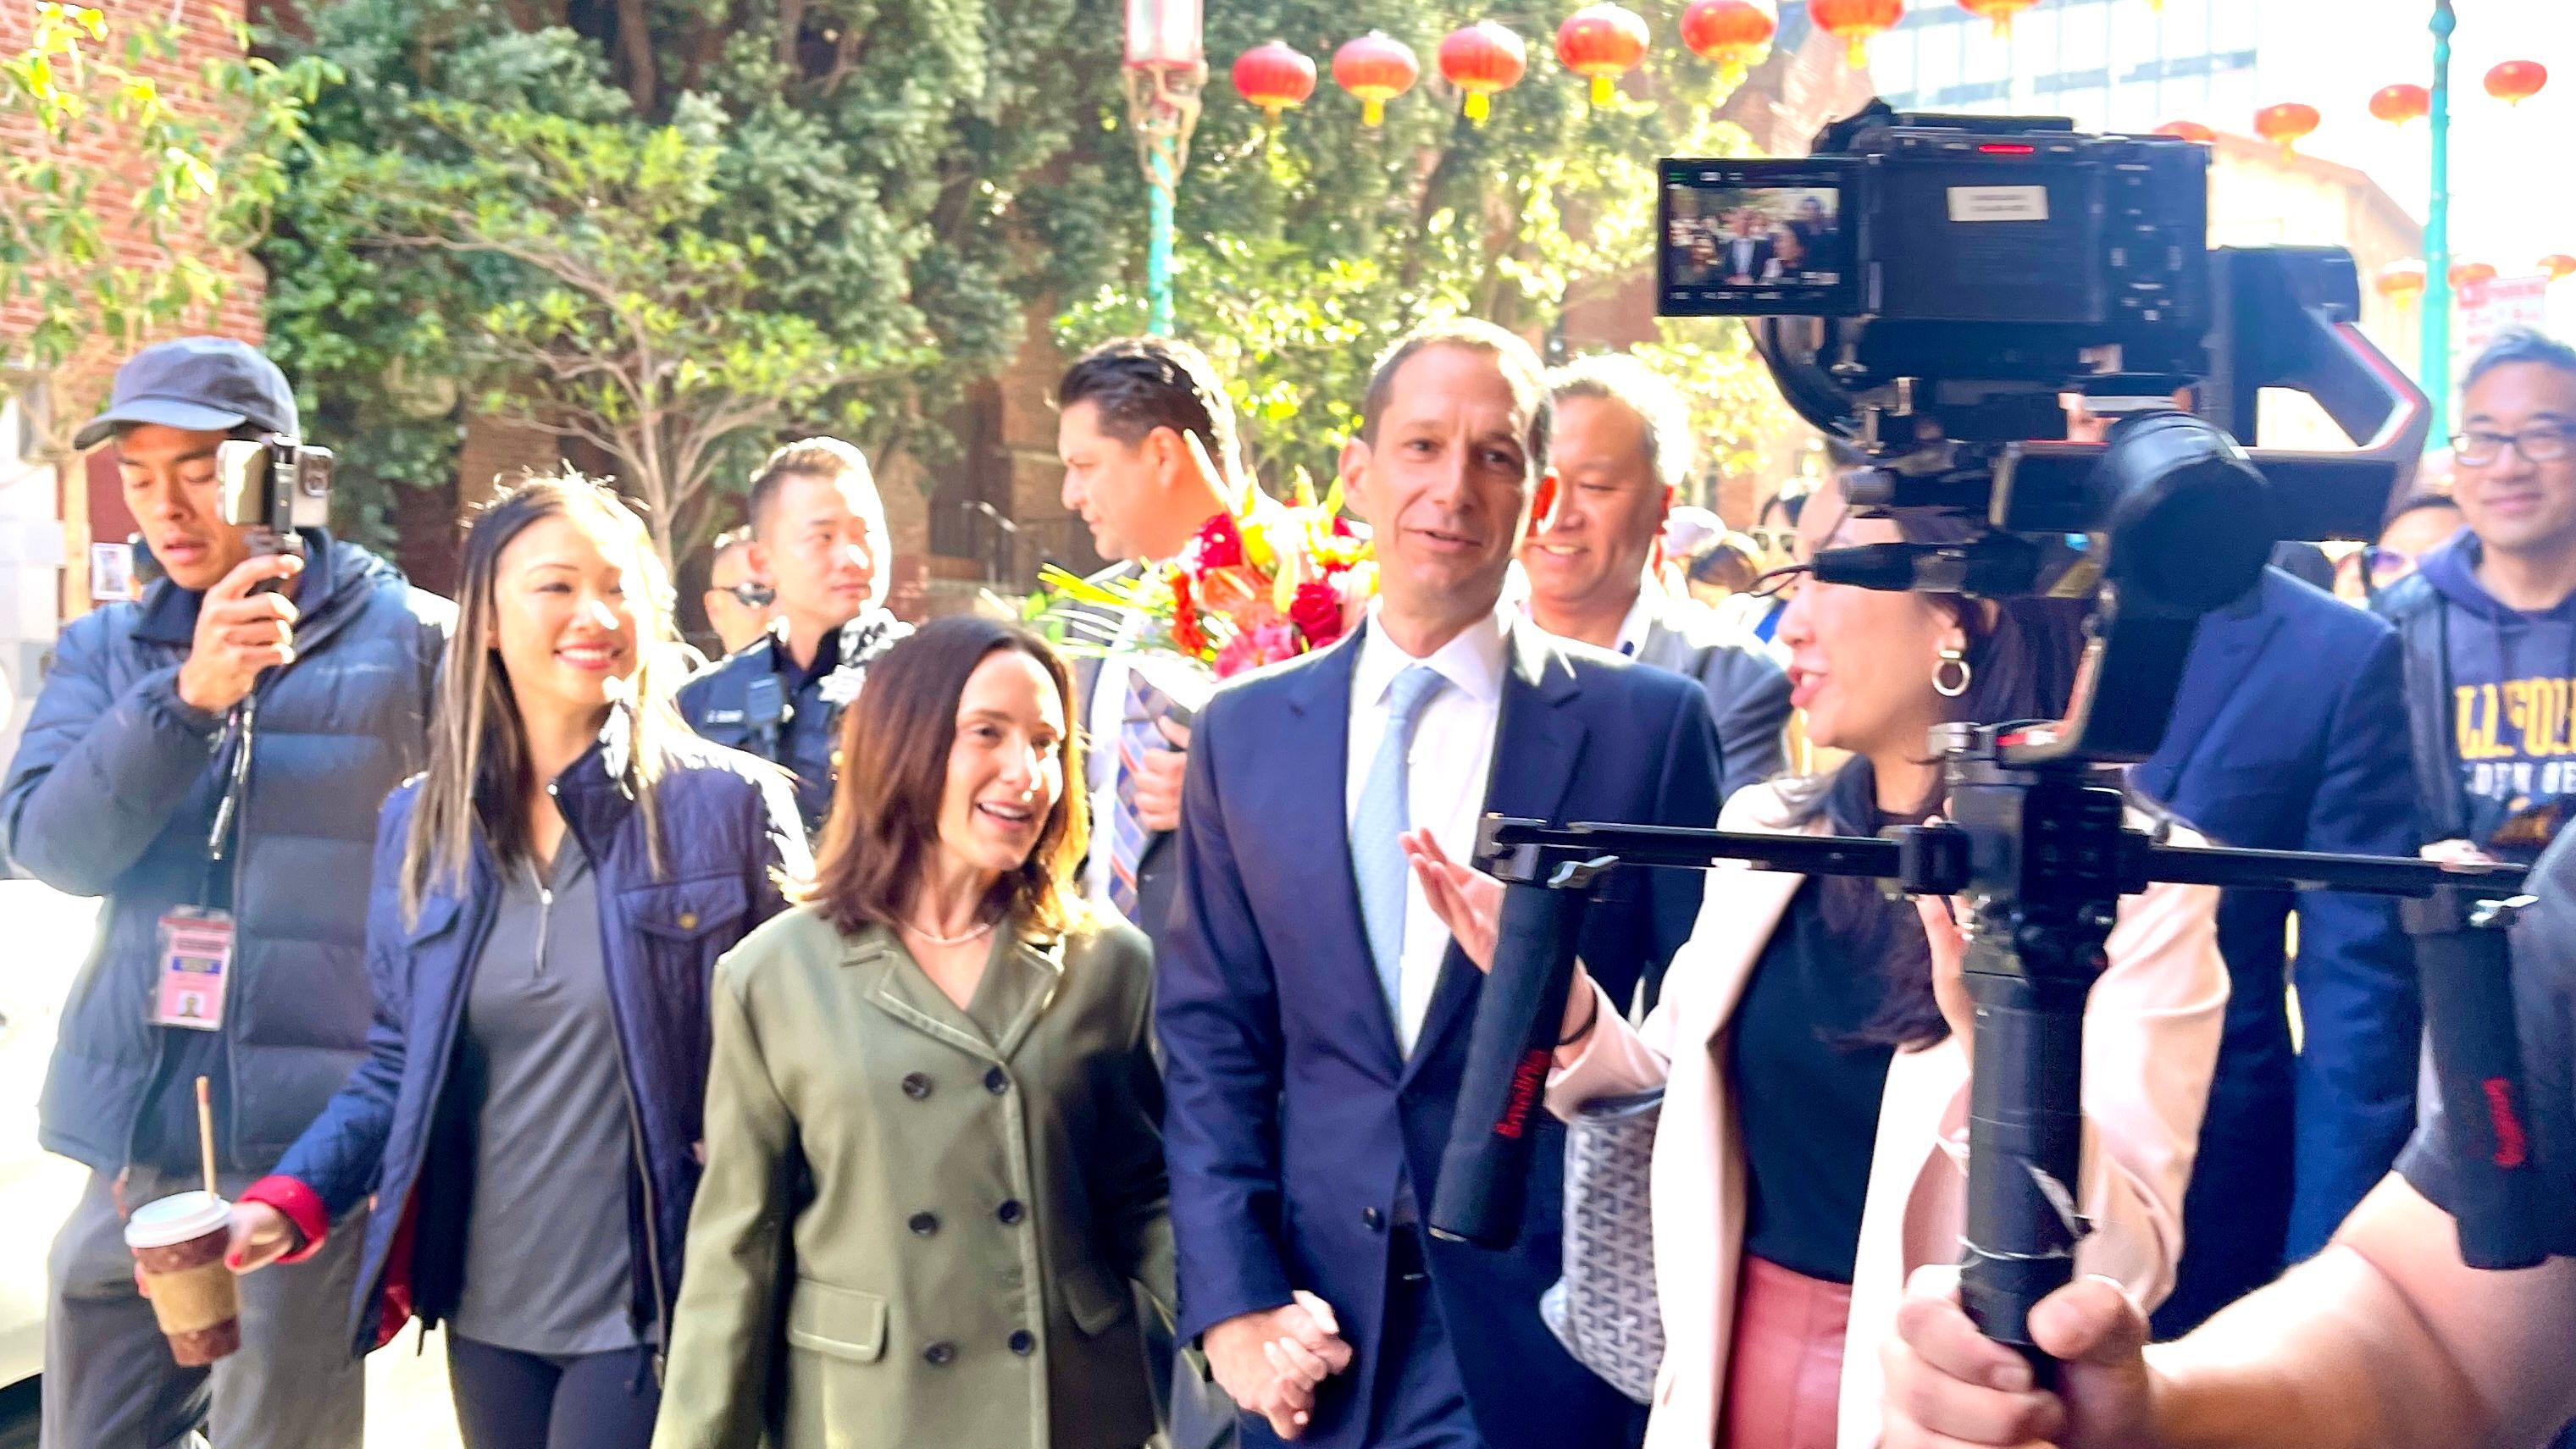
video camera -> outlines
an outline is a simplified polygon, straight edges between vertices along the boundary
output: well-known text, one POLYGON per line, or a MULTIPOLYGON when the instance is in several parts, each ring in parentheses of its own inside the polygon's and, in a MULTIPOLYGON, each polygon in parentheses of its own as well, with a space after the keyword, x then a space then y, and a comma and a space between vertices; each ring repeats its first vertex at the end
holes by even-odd
POLYGON ((2430 421, 2423 397, 2359 330, 2359 284, 2350 256, 2336 248, 2211 249, 2207 244, 2207 149, 2176 137, 2081 135, 2064 119, 1901 114, 1879 102, 1824 129, 1805 160, 1669 159, 1661 162, 1659 302, 1666 315, 1744 315, 1786 399, 1810 423, 1864 453, 1874 470, 1847 486, 1861 510, 1934 508, 1981 518, 1987 529, 1969 544, 1834 551, 1814 562, 1818 578, 1873 587, 2005 594, 2102 594, 2104 666, 2087 674, 2116 693, 2024 751, 2134 761, 2154 752, 2197 617, 2251 589, 2278 539, 2374 538, 2388 499, 2419 458, 2430 421), (2309 393, 2356 445, 2350 453, 2251 450, 2261 391, 2279 386, 2309 393), (2108 446, 2068 442, 2068 398, 2116 421, 2108 446), (2184 393, 2198 394, 2200 416, 2175 406, 2184 393))
MULTIPOLYGON (((1795 873, 1877 877, 1911 893, 1970 898, 1967 983, 1977 1005, 1961 1296, 1982 1330, 2032 1356, 2027 1310, 2070 1276, 2076 1247, 2083 1010, 2122 897, 2159 880, 2270 890, 2331 889, 2398 895, 2417 949, 2439 1090, 2454 1122, 2509 1124, 2522 1092, 2503 940, 2521 870, 2170 845, 2127 827, 2123 787, 2100 767, 2143 760, 2159 748, 2200 617, 2254 589, 2278 540, 2375 537, 2386 502, 2420 457, 2430 422, 2425 398, 2358 329, 2359 285, 2350 255, 2335 248, 2213 249, 2207 245, 2207 151, 2176 137, 2079 135, 2067 119, 1902 114, 1879 102, 1824 129, 1805 160, 1671 159, 1660 162, 1661 312, 1744 317, 1787 402, 1870 461, 1843 484, 1859 514, 1947 513, 1980 523, 1968 541, 1828 548, 1804 565, 1820 583, 2001 597, 2041 594, 2091 600, 2086 651, 2064 720, 1943 726, 1930 744, 1944 765, 1947 822, 1872 840, 1487 819, 1478 855, 1507 885, 1496 963, 1480 999, 1463 1091, 1429 1220, 1435 1235, 1503 1244, 1517 1231, 1536 1085, 1544 1083, 1590 890, 1613 863, 1702 868, 1722 858, 1795 873), (2355 444, 2349 452, 2296 452, 2251 447, 2262 390, 2307 392, 2355 444), (2113 421, 2104 442, 2069 442, 2069 400, 2113 421)), ((2529 1160, 2492 1155, 2466 1168, 2488 1210, 2461 1215, 2467 1262, 2519 1266, 2543 1239, 2529 1160)))

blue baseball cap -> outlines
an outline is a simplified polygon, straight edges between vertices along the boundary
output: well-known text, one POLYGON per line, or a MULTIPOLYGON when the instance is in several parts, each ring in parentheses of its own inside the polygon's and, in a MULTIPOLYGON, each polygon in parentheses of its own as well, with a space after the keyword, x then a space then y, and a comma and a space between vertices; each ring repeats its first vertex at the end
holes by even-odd
POLYGON ((156 424, 189 431, 230 432, 247 426, 262 432, 299 436, 299 415, 291 388, 281 370, 259 351, 235 339, 200 335, 156 344, 137 352, 115 374, 110 409, 85 425, 73 439, 76 449, 92 448, 126 425, 156 424))

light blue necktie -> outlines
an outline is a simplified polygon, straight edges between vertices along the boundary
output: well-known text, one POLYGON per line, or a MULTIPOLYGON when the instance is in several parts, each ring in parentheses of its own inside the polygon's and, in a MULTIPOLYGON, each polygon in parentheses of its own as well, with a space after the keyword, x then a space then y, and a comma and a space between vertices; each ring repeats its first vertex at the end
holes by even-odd
POLYGON ((1400 981, 1409 868, 1398 837, 1410 827, 1408 755, 1416 722, 1422 707, 1447 681, 1428 665, 1415 664, 1398 676, 1389 690, 1389 716, 1369 772, 1351 828, 1351 848, 1361 909, 1376 969, 1391 1012, 1401 1017, 1400 981))

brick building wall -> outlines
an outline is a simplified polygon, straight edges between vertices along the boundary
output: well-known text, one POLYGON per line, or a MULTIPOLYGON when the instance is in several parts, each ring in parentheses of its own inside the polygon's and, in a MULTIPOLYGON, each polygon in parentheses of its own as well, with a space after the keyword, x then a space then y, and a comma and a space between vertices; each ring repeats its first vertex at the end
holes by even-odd
MULTIPOLYGON (((105 340, 60 373, 43 397, 0 399, 0 459, 0 759, 13 752, 27 702, 39 682, 41 662, 63 620, 90 608, 89 543, 121 543, 133 529, 112 467, 52 468, 39 456, 46 425, 69 427, 96 411, 119 359, 105 340)), ((182 36, 175 55, 144 58, 138 68, 200 114, 220 115, 217 101, 193 99, 205 61, 240 54, 233 27, 243 18, 243 0, 180 0, 176 6, 156 2, 107 5, 109 39, 92 53, 123 58, 126 21, 176 19, 182 36)), ((103 127, 94 135, 76 136, 67 159, 100 175, 91 199, 122 265, 154 269, 169 264, 164 250, 130 221, 137 188, 148 181, 148 164, 103 127)), ((259 342, 265 275, 249 255, 203 256, 228 278, 227 294, 213 315, 186 319, 172 334, 209 331, 259 342)), ((21 53, 32 41, 34 4, 18 1, 0 6, 0 52, 21 53)), ((40 142, 31 119, 0 114, 0 155, 25 156, 40 142)), ((0 350, 24 333, 34 314, 23 300, 0 303, 0 350)), ((111 115, 104 85, 94 87, 93 112, 111 115)), ((0 180, 0 205, 15 204, 0 180)))

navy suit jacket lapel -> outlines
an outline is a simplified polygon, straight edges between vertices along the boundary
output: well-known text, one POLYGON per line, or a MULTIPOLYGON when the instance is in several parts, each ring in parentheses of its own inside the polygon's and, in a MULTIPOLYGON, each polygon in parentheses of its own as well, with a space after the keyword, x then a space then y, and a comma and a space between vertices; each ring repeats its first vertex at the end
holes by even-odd
POLYGON ((2227 704, 2247 681, 2253 664, 2280 625, 2279 613, 2261 608, 2264 593, 2274 585, 2267 574, 2249 598, 2203 617, 2164 741, 2154 758, 2138 769, 2137 782, 2147 795, 2170 807, 2181 809, 2173 795, 2227 704))
POLYGON ((1295 869, 1317 880, 1315 931, 1326 944, 1322 961, 1304 964, 1341 981, 1340 991, 1363 994, 1377 1009, 1358 1014, 1370 1023, 1383 1060, 1393 1075, 1402 1061, 1399 1039, 1378 978, 1358 900, 1355 869, 1349 846, 1347 809, 1349 724, 1360 631, 1352 632, 1294 674, 1288 694, 1288 748, 1310 764, 1303 768, 1276 763, 1285 786, 1271 795, 1278 816, 1269 837, 1302 853, 1306 862, 1295 869))
MULTIPOLYGON (((1510 629, 1508 659, 1485 801, 1485 813, 1555 820, 1578 766, 1589 729, 1572 705, 1581 691, 1570 662, 1530 625, 1516 620, 1510 629)), ((1470 1020, 1482 975, 1454 944, 1450 949, 1406 1071, 1408 1080, 1420 1064, 1436 1056, 1443 1037, 1470 1020)))

